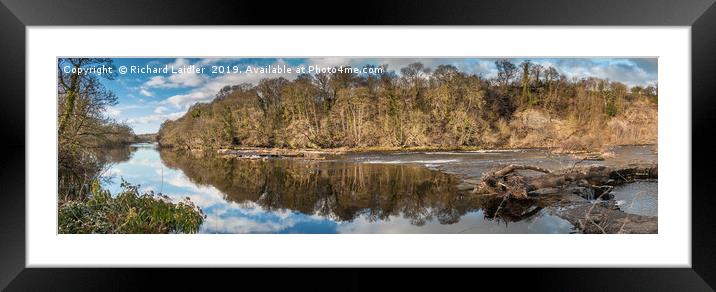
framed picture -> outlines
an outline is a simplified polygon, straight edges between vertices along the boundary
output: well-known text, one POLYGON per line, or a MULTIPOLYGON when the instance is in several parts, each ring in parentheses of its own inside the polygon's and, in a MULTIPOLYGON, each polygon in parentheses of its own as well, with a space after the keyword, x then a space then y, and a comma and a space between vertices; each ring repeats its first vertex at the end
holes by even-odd
MULTIPOLYGON (((255 3, 236 3, 235 7, 194 3, 95 2, 5 1, 0 11, 3 27, 2 74, 7 85, 0 118, 8 133, 2 175, 6 192, 3 215, 1 284, 9 290, 130 288, 159 276, 160 270, 116 269, 151 267, 439 267, 542 268, 479 271, 485 279, 519 277, 530 287, 570 289, 668 289, 712 290, 716 278, 713 247, 708 145, 715 59, 711 53, 716 43, 713 1, 551 2, 514 1, 506 3, 428 2, 419 8, 406 3, 362 3, 348 13, 312 11, 311 5, 255 3)), ((365 270, 350 270, 350 286, 362 286, 365 270)), ((168 271, 176 279, 196 277, 200 270, 168 271)), ((297 281, 305 278, 292 270, 289 277, 297 281)), ((262 272, 246 271, 250 278, 262 272)))

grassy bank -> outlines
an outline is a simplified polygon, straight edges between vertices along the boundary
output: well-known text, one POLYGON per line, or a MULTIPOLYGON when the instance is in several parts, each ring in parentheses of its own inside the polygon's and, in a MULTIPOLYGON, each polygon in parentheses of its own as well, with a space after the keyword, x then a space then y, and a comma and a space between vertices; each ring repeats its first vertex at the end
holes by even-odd
POLYGON ((173 202, 165 195, 156 195, 152 192, 139 193, 138 187, 122 182, 123 191, 114 196, 108 191, 101 188, 96 180, 92 185, 91 193, 85 200, 71 200, 60 203, 58 210, 58 232, 74 234, 89 233, 99 233, 103 234, 116 233, 124 234, 131 233, 149 234, 162 233, 196 233, 205 217, 201 209, 187 199, 179 202, 173 202))

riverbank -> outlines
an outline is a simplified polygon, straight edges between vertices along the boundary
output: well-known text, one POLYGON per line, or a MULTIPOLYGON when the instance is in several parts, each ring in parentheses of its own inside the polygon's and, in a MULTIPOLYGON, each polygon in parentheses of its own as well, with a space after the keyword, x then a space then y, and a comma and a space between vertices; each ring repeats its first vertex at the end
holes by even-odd
POLYGON ((350 154, 373 153, 383 153, 387 154, 396 153, 427 152, 448 152, 481 153, 511 152, 529 150, 537 150, 546 151, 553 154, 568 155, 572 155, 576 160, 593 161, 601 161, 616 156, 610 148, 617 147, 624 147, 639 146, 652 147, 655 153, 657 145, 647 144, 641 144, 639 145, 618 145, 610 146, 601 151, 585 151, 581 150, 567 151, 561 148, 509 148, 487 149, 476 147, 467 146, 463 147, 452 147, 448 148, 442 147, 371 147, 349 148, 345 147, 324 149, 298 149, 276 148, 242 147, 238 147, 215 149, 194 149, 189 151, 214 151, 223 158, 244 158, 248 159, 267 158, 297 158, 311 160, 323 160, 330 156, 350 154))
POLYGON ((203 222, 205 218, 204 212, 187 197, 181 200, 173 200, 164 194, 156 194, 152 191, 140 192, 138 186, 123 181, 120 186, 122 190, 113 194, 101 186, 99 180, 94 180, 89 187, 89 193, 82 199, 61 200, 58 204, 58 233, 63 234, 156 234, 179 233, 196 233, 203 222))

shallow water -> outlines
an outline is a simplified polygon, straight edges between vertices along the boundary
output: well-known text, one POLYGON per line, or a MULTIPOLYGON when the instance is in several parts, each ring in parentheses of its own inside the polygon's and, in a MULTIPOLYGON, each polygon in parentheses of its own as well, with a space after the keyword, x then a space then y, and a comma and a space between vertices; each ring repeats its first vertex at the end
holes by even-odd
POLYGON ((658 210, 658 183, 649 181, 641 181, 615 187, 612 193, 620 209, 621 210, 627 213, 650 216, 657 216, 658 210))
MULTIPOLYGON (((554 214, 554 210, 547 206, 528 206, 517 216, 502 215, 500 202, 466 194, 471 182, 498 165, 511 163, 532 164, 554 169, 572 165, 579 161, 568 155, 550 155, 541 150, 526 150, 483 152, 423 152, 350 154, 330 157, 324 161, 311 161, 288 159, 249 160, 243 159, 223 159, 199 153, 157 149, 153 144, 136 144, 117 156, 105 175, 110 178, 105 184, 113 193, 118 192, 120 179, 140 185, 142 190, 152 190, 176 199, 188 197, 203 209, 207 217, 199 232, 204 233, 571 233, 576 231, 570 223, 554 214)), ((648 146, 614 148, 615 157, 601 162, 578 162, 582 164, 619 164, 627 162, 656 162, 656 156, 648 146)), ((639 192, 641 187, 625 188, 620 198, 626 198, 630 192, 639 192)), ((643 212, 638 196, 634 196, 631 201, 637 201, 633 212, 643 212)))

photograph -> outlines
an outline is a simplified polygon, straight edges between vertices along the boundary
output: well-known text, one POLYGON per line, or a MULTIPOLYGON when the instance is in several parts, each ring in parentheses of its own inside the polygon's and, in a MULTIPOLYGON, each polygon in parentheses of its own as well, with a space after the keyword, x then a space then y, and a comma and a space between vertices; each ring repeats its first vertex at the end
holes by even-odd
POLYGON ((345 7, 314 3, 158 1, 98 1, 0 0, 0 73, 4 82, 0 117, 6 146, 2 156, 3 199, 0 226, 0 291, 130 291, 158 286, 166 290, 206 290, 227 284, 219 279, 267 279, 272 290, 318 285, 353 291, 377 285, 409 290, 411 286, 443 289, 466 282, 454 275, 464 269, 473 283, 503 283, 515 290, 584 291, 714 291, 716 284, 714 181, 711 175, 716 83, 716 0, 544 1, 463 1, 366 1, 345 7), (403 269, 416 281, 398 281, 394 272, 403 269))
POLYGON ((56 106, 57 156, 57 234, 484 234, 658 234, 658 57, 570 57, 520 56, 460 57, 346 57, 324 56, 298 57, 273 56, 259 57, 130 57, 60 56, 56 62, 57 84, 56 106))
POLYGON ((0 227, 0 291, 132 291, 160 285, 164 290, 204 290, 227 285, 219 279, 249 279, 277 289, 322 286, 361 291, 378 283, 389 288, 445 289, 470 283, 454 276, 464 269, 475 283, 504 283, 514 290, 583 291, 713 291, 716 286, 716 247, 712 169, 716 75, 716 0, 544 1, 419 1, 363 1, 346 7, 305 2, 229 1, 0 0, 0 78, 4 81, 0 109, 5 144, 1 163, 3 198, 0 227), (403 269, 416 281, 396 281, 395 272, 403 269))

